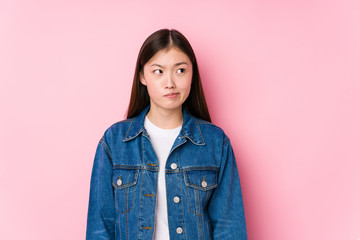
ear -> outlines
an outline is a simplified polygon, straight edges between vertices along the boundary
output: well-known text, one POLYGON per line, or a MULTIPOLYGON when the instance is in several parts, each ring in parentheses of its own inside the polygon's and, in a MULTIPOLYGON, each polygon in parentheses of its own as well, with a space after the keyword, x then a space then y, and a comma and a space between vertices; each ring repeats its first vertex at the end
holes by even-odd
POLYGON ((140 82, 144 85, 146 86, 146 84, 147 86, 146 81, 144 77, 143 73, 140 73, 140 82))

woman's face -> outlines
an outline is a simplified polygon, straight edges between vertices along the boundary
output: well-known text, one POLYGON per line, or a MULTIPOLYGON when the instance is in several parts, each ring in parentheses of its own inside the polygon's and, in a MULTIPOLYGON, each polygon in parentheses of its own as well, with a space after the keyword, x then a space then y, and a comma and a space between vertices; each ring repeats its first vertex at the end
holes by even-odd
POLYGON ((146 86, 150 97, 150 105, 152 109, 171 110, 179 110, 189 95, 192 81, 192 63, 187 55, 177 48, 171 47, 173 48, 161 50, 158 52, 144 65, 143 72, 140 76, 141 83, 146 86))

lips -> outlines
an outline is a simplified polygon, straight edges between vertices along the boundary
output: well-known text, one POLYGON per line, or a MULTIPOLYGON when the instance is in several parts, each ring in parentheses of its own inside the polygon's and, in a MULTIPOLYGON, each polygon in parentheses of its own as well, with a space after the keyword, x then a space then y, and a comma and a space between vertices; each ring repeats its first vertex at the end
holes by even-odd
POLYGON ((170 94, 166 94, 165 97, 172 98, 176 97, 177 95, 178 97, 178 93, 168 93, 170 94))

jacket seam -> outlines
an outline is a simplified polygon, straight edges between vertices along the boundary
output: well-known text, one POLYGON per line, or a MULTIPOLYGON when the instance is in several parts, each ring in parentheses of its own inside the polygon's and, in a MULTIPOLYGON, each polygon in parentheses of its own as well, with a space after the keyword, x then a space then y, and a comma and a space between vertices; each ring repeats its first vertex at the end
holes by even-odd
MULTIPOLYGON (((129 226, 128 219, 128 215, 129 213, 128 212, 132 209, 130 209, 125 213, 126 215, 125 214, 126 220, 126 234, 127 240, 129 240, 129 229, 128 224, 129 226)), ((129 197, 126 197, 125 199, 126 209, 128 206, 128 200, 127 198, 129 197)), ((129 188, 126 189, 127 193, 129 192, 129 188)), ((128 196, 128 194, 125 195, 128 196)))
MULTIPOLYGON (((198 216, 199 222, 199 230, 200 240, 203 240, 203 236, 202 223, 202 216, 198 216)), ((201 206, 200 207, 201 209, 201 206)))
POLYGON ((226 144, 227 145, 230 141, 230 139, 229 138, 225 136, 224 143, 223 141, 223 146, 224 148, 226 144))
POLYGON ((99 143, 100 141, 101 145, 107 154, 110 160, 112 165, 113 165, 112 156, 111 151, 109 147, 106 143, 104 139, 104 135, 100 140, 99 143))
MULTIPOLYGON (((139 196, 140 200, 139 198, 139 212, 138 229, 138 239, 140 239, 140 226, 141 212, 141 208, 142 192, 143 178, 143 174, 141 174, 141 180, 139 196)), ((144 141, 142 138, 142 146, 141 144, 142 150, 141 148, 142 152, 142 163, 144 160, 144 148, 143 143, 144 145, 144 141)))
POLYGON ((117 164, 119 165, 113 165, 113 169, 116 170, 114 169, 119 169, 136 170, 146 170, 155 171, 159 171, 159 168, 158 167, 154 167, 141 165, 123 165, 117 164))
MULTIPOLYGON (((185 225, 184 216, 184 210, 183 201, 184 197, 183 199, 182 183, 181 178, 181 174, 179 174, 180 190, 181 203, 182 213, 182 220, 184 232, 184 239, 186 240, 186 234, 187 230, 185 225)), ((179 150, 177 151, 178 155, 178 161, 180 164, 180 152, 179 150)))
POLYGON ((125 135, 124 140, 127 139, 128 134, 130 130, 133 123, 133 120, 131 120, 131 123, 125 135))
POLYGON ((197 124, 199 129, 199 132, 201 136, 203 144, 204 143, 205 145, 205 143, 201 130, 199 122, 199 120, 197 120, 197 124))

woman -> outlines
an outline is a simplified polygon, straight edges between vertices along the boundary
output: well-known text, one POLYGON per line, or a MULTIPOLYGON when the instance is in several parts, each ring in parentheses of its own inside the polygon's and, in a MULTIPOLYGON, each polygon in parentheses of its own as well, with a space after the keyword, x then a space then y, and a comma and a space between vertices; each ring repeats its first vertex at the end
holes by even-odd
POLYGON ((236 163, 229 139, 220 128, 212 124, 205 100, 195 55, 187 39, 179 32, 175 30, 162 29, 149 36, 141 47, 137 61, 127 119, 114 124, 106 130, 97 147, 92 173, 87 226, 87 239, 154 239, 158 240, 175 239, 203 240, 212 239, 230 240, 247 238, 242 195, 236 163))

